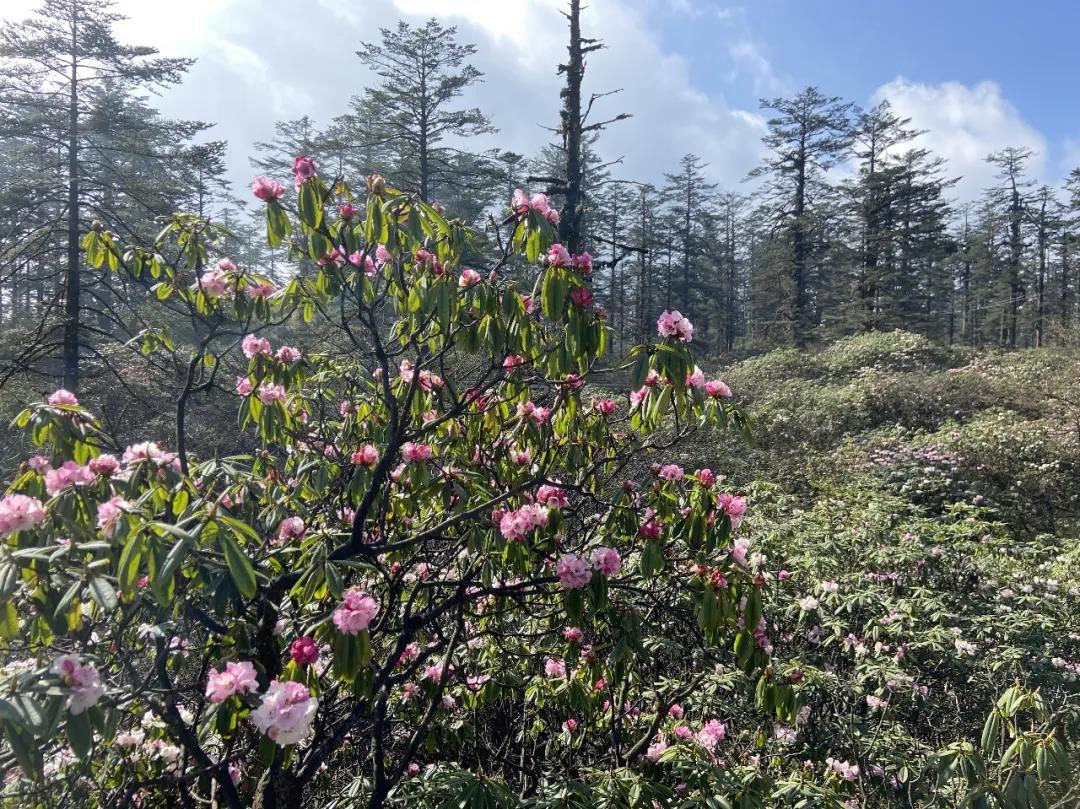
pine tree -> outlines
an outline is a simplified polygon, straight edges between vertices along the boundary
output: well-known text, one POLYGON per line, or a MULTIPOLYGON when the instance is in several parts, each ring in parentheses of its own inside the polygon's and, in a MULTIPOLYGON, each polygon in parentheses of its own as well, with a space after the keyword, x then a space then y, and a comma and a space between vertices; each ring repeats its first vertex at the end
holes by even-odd
POLYGON ((987 157, 987 161, 999 169, 997 176, 1003 185, 996 189, 994 199, 1005 214, 1008 225, 1008 253, 1006 267, 1008 290, 1007 316, 1002 333, 1002 342, 1011 348, 1016 348, 1019 331, 1019 314, 1027 299, 1027 289, 1022 266, 1024 247, 1023 228, 1028 202, 1024 192, 1031 184, 1024 176, 1026 164, 1033 154, 1029 148, 1008 147, 987 157))
POLYGON ((467 138, 495 131, 486 115, 477 108, 459 108, 452 104, 467 88, 481 80, 483 74, 467 61, 477 52, 473 44, 458 44, 456 27, 445 27, 433 18, 417 29, 401 20, 395 29, 380 29, 381 43, 364 43, 356 56, 379 77, 379 82, 353 102, 352 115, 370 121, 374 137, 369 145, 384 147, 390 154, 391 173, 397 186, 415 192, 426 201, 431 201, 446 188, 460 188, 467 179, 459 170, 463 150, 447 144, 447 139, 467 138))
POLYGON ((824 187, 824 174, 847 154, 850 143, 848 114, 851 106, 838 98, 825 96, 816 87, 807 87, 792 99, 778 98, 762 101, 760 106, 775 113, 767 122, 769 130, 763 141, 773 153, 750 176, 767 178, 765 192, 771 201, 770 218, 783 230, 790 249, 790 274, 793 298, 791 332, 796 345, 805 346, 815 326, 810 273, 816 257, 814 213, 818 192, 824 187))
POLYGON ((717 184, 705 182, 704 170, 708 166, 695 155, 688 154, 681 158, 678 173, 665 173, 666 184, 662 191, 666 201, 676 236, 680 264, 679 283, 673 305, 693 320, 698 314, 698 307, 695 297, 695 287, 700 286, 701 268, 699 264, 704 255, 707 242, 705 238, 706 223, 709 218, 708 201, 717 184))
MULTIPOLYGON (((8 25, 0 34, 0 55, 6 80, 0 105, 0 137, 34 144, 50 170, 49 196, 63 192, 65 244, 63 263, 63 307, 61 348, 63 385, 73 390, 79 386, 82 294, 80 288, 80 236, 87 223, 84 216, 88 177, 86 167, 87 154, 102 154, 87 120, 94 113, 90 102, 93 92, 108 87, 113 93, 165 86, 179 81, 191 60, 157 58, 153 47, 121 45, 113 34, 113 25, 122 18, 110 10, 111 4, 102 0, 46 0, 34 16, 22 22, 8 25)), ((50 346, 51 338, 42 334, 42 346, 50 346)))

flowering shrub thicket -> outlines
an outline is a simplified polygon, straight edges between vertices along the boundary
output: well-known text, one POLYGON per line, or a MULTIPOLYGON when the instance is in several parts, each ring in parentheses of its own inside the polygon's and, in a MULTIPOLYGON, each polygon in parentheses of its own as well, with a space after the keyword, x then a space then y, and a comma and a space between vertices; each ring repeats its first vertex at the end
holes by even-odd
MULTIPOLYGON (((755 448, 733 457, 724 469, 747 490, 754 507, 740 531, 767 560, 761 569, 771 582, 772 667, 797 675, 802 713, 794 724, 779 721, 760 741, 758 768, 774 778, 773 804, 893 807, 1062 807, 1080 805, 1080 521, 1073 500, 1080 484, 1075 423, 1069 416, 1077 364, 1069 352, 1029 351, 972 361, 947 354, 935 365, 925 352, 921 371, 910 362, 912 340, 902 335, 862 335, 846 339, 820 355, 779 351, 726 368, 725 376, 755 421, 755 448), (850 413, 870 377, 881 390, 905 391, 884 415, 873 409, 850 413), (929 390, 947 393, 942 402, 927 406, 929 390), (822 357, 847 357, 843 373, 822 357)), ((709 465, 732 449, 722 436, 714 448, 695 448, 693 462, 709 465)))
POLYGON ((0 500, 0 632, 12 655, 0 685, 6 787, 10 805, 158 806, 416 805, 425 795, 497 802, 513 794, 548 796, 562 805, 597 805, 599 794, 660 801, 753 800, 767 785, 732 767, 748 744, 732 748, 724 714, 739 705, 751 722, 794 721, 800 706, 791 679, 769 665, 770 629, 763 603, 764 578, 748 541, 734 536, 747 505, 709 470, 660 465, 643 485, 623 479, 627 463, 645 451, 665 451, 705 425, 744 427, 723 382, 706 380, 688 353, 694 327, 677 312, 663 314, 656 343, 634 349, 624 370, 631 394, 618 400, 588 398, 582 387, 603 362, 608 336, 588 288, 591 259, 554 244, 546 199, 516 195, 498 234, 503 257, 483 272, 459 265, 470 234, 434 208, 371 177, 362 203, 340 179, 326 183, 311 159, 299 157, 292 192, 273 179, 256 179, 252 193, 265 202, 268 240, 311 268, 281 288, 223 258, 213 263, 218 228, 194 217, 176 216, 153 249, 123 245, 97 226, 83 240, 89 262, 149 283, 163 305, 186 317, 189 343, 164 328, 143 334, 143 350, 185 359, 174 443, 117 446, 76 396, 61 390, 17 419, 38 449, 0 500), (187 446, 188 403, 222 380, 237 396, 239 428, 257 432, 262 448, 250 457, 195 458, 187 446), (310 353, 272 341, 273 325, 317 321, 350 348, 346 356, 310 353), (523 287, 505 272, 515 255, 539 268, 523 287))

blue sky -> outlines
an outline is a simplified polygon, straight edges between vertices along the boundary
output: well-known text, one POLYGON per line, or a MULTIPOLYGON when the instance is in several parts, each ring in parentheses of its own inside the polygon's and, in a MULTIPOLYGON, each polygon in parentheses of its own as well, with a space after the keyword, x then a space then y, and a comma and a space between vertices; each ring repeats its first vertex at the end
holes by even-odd
POLYGON ((650 19, 658 25, 665 48, 683 53, 689 61, 691 78, 705 87, 716 82, 734 105, 754 105, 756 98, 751 81, 716 76, 715 45, 735 35, 748 38, 786 89, 813 84, 832 94, 858 100, 869 98, 877 87, 901 76, 913 82, 935 84, 953 80, 970 86, 988 80, 996 83, 1005 97, 1058 148, 1066 139, 1080 136, 1076 103, 1080 73, 1080 3, 1040 0, 1025 5, 991 0, 904 0, 900 2, 841 0, 759 0, 741 5, 688 2, 651 7, 650 19))

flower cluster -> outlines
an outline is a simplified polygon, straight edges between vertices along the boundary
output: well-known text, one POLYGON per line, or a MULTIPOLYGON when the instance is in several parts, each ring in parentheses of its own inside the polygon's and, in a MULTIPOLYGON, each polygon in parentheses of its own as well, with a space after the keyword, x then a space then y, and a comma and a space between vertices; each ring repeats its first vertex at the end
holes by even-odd
POLYGON ((77 715, 96 705, 105 693, 97 670, 91 663, 81 663, 76 655, 65 655, 54 660, 52 667, 63 683, 70 688, 67 703, 67 707, 70 712, 77 715))
POLYGON ((332 617, 334 625, 344 634, 351 635, 367 630, 371 622, 379 611, 379 606, 376 600, 359 588, 353 588, 345 593, 342 605, 335 610, 332 617))
POLYGON ((684 343, 691 343, 695 326, 677 310, 671 310, 662 312, 657 321, 657 328, 659 336, 675 338, 684 343))
POLYGON ((532 210, 544 218, 552 226, 559 224, 560 216, 558 211, 550 207, 550 203, 546 194, 540 193, 533 194, 530 198, 522 189, 514 189, 511 206, 519 217, 524 217, 532 210))
POLYGON ((618 574, 621 564, 621 557, 616 549, 608 547, 597 547, 591 554, 592 565, 585 559, 573 553, 564 553, 556 562, 556 573, 563 589, 577 589, 587 586, 592 579, 594 568, 600 575, 608 577, 618 574))
POLYGON ((314 697, 306 686, 298 682, 273 680, 264 694, 260 705, 250 716, 250 720, 259 731, 281 746, 298 743, 308 735, 318 707, 318 699, 314 697))
POLYGON ((546 527, 549 521, 549 513, 548 508, 538 503, 524 505, 517 509, 501 513, 498 520, 500 532, 504 538, 515 541, 522 541, 534 529, 546 527))
POLYGON ((69 486, 83 486, 94 482, 96 476, 89 466, 82 466, 73 461, 66 461, 58 468, 48 470, 44 475, 47 494, 53 496, 69 486))
POLYGON ((225 670, 211 670, 208 675, 205 692, 206 697, 213 703, 220 703, 232 696, 251 692, 258 689, 257 673, 251 661, 230 662, 226 664, 225 670))
POLYGON ((286 188, 279 182, 271 178, 264 176, 258 176, 252 181, 251 188, 253 195, 257 198, 263 201, 278 200, 285 195, 286 188))

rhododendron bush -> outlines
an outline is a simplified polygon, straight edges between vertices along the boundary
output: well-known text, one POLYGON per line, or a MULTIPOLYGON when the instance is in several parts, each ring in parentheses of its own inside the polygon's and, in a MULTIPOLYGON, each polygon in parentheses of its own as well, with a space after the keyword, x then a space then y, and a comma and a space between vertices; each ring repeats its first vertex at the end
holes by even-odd
POLYGON ((769 661, 771 643, 759 557, 737 530, 748 504, 709 469, 683 469, 664 455, 703 427, 746 427, 721 380, 706 380, 689 353, 694 326, 676 311, 662 314, 654 342, 609 358, 604 320, 589 291, 591 259, 555 244, 547 200, 518 194, 491 236, 502 246, 499 260, 484 269, 462 266, 473 235, 429 205, 369 177, 362 199, 300 156, 292 186, 259 177, 251 190, 265 204, 268 242, 286 252, 299 270, 283 288, 216 253, 221 228, 190 216, 175 216, 154 246, 125 245, 99 225, 82 242, 90 263, 150 284, 162 306, 185 317, 186 329, 145 331, 141 349, 185 360, 185 385, 177 393, 177 434, 119 447, 79 397, 64 390, 27 408, 16 421, 37 449, 0 500, 0 630, 10 650, 0 709, 9 785, 18 805, 193 806, 409 805, 452 798, 467 806, 524 794, 594 806, 589 790, 639 803, 749 798, 762 788, 735 769, 728 712, 757 718, 750 735, 799 715, 795 678, 769 661), (222 384, 235 391, 237 418, 217 428, 257 433, 260 449, 244 457, 199 457, 187 445, 188 402, 201 391, 222 384), (322 351, 280 343, 283 323, 301 336, 307 323, 322 351), (599 373, 625 387, 618 398, 594 395, 588 383, 599 373), (627 471, 644 456, 658 462, 638 481, 627 471))

